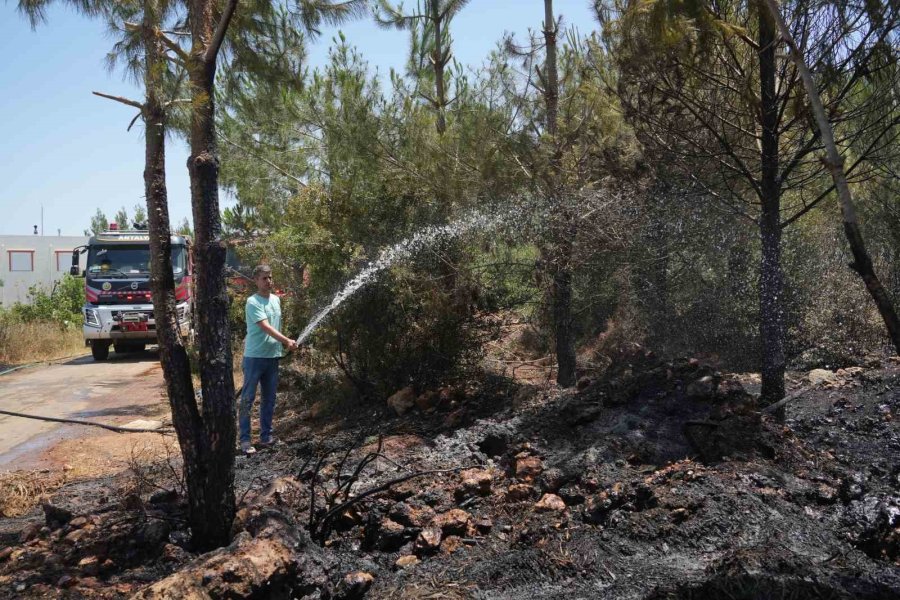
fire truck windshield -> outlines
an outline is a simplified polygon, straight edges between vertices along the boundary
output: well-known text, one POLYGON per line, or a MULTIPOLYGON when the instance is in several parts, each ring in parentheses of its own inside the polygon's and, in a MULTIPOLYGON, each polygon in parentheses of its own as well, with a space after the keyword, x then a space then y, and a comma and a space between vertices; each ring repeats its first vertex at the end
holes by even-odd
MULTIPOLYGON (((149 276, 150 264, 150 256, 149 247, 145 245, 117 245, 106 246, 93 246, 89 249, 87 272, 89 278, 141 278, 149 276)), ((186 267, 185 247, 181 246, 172 246, 172 266, 175 277, 179 278, 184 274, 186 267)))

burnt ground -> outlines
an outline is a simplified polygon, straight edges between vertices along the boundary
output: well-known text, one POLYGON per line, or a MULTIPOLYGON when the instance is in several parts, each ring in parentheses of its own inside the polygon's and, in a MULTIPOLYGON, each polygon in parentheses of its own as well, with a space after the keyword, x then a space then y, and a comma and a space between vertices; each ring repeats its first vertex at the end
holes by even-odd
MULTIPOLYGON (((652 355, 633 351, 595 380, 582 380, 571 393, 487 374, 463 385, 394 398, 408 412, 398 417, 388 406, 368 404, 327 412, 287 391, 284 395, 278 431, 284 443, 274 449, 238 459, 239 531, 273 510, 303 528, 310 524, 310 490, 315 490, 312 537, 325 548, 306 541, 324 577, 313 581, 300 566, 280 573, 281 596, 264 586, 242 586, 240 592, 210 592, 214 597, 351 597, 364 588, 368 598, 621 598, 650 599, 725 598, 900 598, 900 363, 888 360, 807 380, 804 373, 794 384, 810 389, 788 405, 784 425, 758 409, 745 377, 723 374, 697 361, 663 362, 652 355), (387 480, 430 470, 442 471, 407 480, 322 519, 329 507, 339 505, 348 486, 350 499, 387 480), (365 572, 356 587, 338 584, 350 572, 365 572), (368 456, 372 461, 355 475, 357 466, 368 456)), ((125 598, 148 584, 204 560, 190 554, 179 495, 160 489, 173 487, 168 465, 149 465, 136 486, 134 474, 60 490, 40 512, 0 527, 0 597, 125 598)), ((233 572, 203 575, 214 585, 241 578, 233 572)))

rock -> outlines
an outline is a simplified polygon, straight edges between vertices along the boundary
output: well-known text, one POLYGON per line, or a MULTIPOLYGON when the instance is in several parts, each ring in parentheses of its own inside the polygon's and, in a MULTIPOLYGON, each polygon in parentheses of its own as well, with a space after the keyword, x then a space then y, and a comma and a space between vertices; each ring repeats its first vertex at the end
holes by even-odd
POLYGON ((399 502, 393 505, 388 515, 391 519, 405 526, 420 528, 425 526, 432 521, 435 516, 435 511, 429 506, 418 503, 413 504, 412 502, 399 502))
POLYGON ((707 375, 695 381, 694 381, 688 385, 685 391, 687 397, 695 399, 708 399, 714 396, 718 385, 716 379, 711 375, 707 375))
POLYGON ((172 503, 178 500, 178 492, 174 489, 168 490, 164 489, 154 491, 149 498, 149 503, 155 505, 172 503))
POLYGON ((566 506, 563 500, 557 495, 548 493, 543 495, 541 499, 534 505, 535 510, 542 512, 560 512, 565 510, 566 506))
POLYGON ((509 502, 518 502, 530 500, 535 493, 535 489, 531 485, 525 484, 514 484, 508 487, 506 495, 506 500, 509 502))
POLYGON ((569 484, 562 487, 556 492, 559 497, 563 499, 567 506, 582 505, 586 499, 585 495, 581 492, 577 486, 569 484))
POLYGON ((546 492, 555 493, 566 483, 572 478, 566 476, 559 468, 551 468, 544 471, 541 474, 538 479, 538 483, 541 490, 546 492))
POLYGON ((419 556, 431 554, 437 551, 442 541, 442 532, 440 528, 436 527, 427 527, 420 532, 414 543, 414 553, 419 556))
POLYGON ((448 536, 444 541, 441 548, 442 553, 447 554, 451 554, 455 552, 463 546, 462 539, 458 536, 448 536))
POLYGON ((487 517, 481 517, 475 521, 475 526, 479 533, 486 535, 490 533, 493 528, 493 524, 491 520, 487 517))
POLYGON ((533 456, 526 456, 528 457, 517 458, 515 465, 515 473, 516 477, 524 481, 532 481, 543 472, 543 464, 540 458, 533 456))
POLYGON ((412 386, 407 386, 390 396, 387 400, 388 405, 398 416, 402 415, 414 407, 416 398, 414 390, 412 386))
POLYGON ((182 548, 174 544, 166 544, 163 549, 161 558, 164 562, 173 563, 180 563, 188 557, 188 553, 182 548))
POLYGON ((29 523, 21 532, 19 536, 19 543, 22 544, 26 543, 36 538, 40 532, 41 528, 41 523, 29 523))
POLYGON ((672 520, 677 523, 680 523, 684 521, 690 516, 690 511, 686 508, 682 507, 674 509, 671 513, 672 520))
POLYGON ((437 515, 432 521, 431 526, 439 528, 444 535, 466 535, 472 520, 471 515, 462 509, 451 509, 450 511, 437 515))
POLYGON ((57 587, 62 589, 66 589, 71 587, 75 585, 78 581, 76 578, 69 575, 63 575, 57 582, 57 587))
POLYGON ((823 369, 814 369, 808 373, 807 378, 811 385, 831 384, 836 383, 838 379, 837 374, 829 370, 823 369))
POLYGON ((160 548, 168 539, 169 532, 171 531, 171 527, 168 522, 160 520, 150 520, 136 531, 135 537, 140 547, 148 550, 160 548))
POLYGON ((84 575, 91 576, 95 575, 99 572, 100 566, 100 560, 95 556, 89 556, 81 559, 78 563, 78 567, 84 575))
POLYGON ((52 504, 48 502, 44 502, 42 506, 45 516, 46 525, 52 529, 57 529, 67 524, 73 517, 73 513, 66 509, 52 504))
POLYGON ((70 532, 64 537, 64 542, 71 545, 77 545, 86 535, 88 533, 86 529, 82 528, 83 529, 77 529, 70 532))
POLYGON ((414 555, 405 555, 398 558, 395 563, 395 566, 400 569, 405 569, 413 566, 419 563, 419 559, 414 555))
POLYGON ((72 519, 69 523, 69 527, 74 529, 83 528, 91 522, 86 516, 80 516, 72 519))
POLYGON ((0 550, 0 562, 6 561, 11 555, 13 551, 13 547, 6 547, 1 549, 0 550))
POLYGON ((576 388, 578 391, 582 391, 589 387, 593 381, 590 377, 584 376, 579 378, 576 384, 576 388))
POLYGON ((357 571, 346 574, 338 585, 333 596, 334 600, 359 600, 366 594, 374 581, 374 577, 369 573, 361 571, 357 571))
POLYGON ((384 551, 394 551, 400 548, 408 539, 406 528, 402 525, 388 518, 386 518, 380 522, 377 540, 377 544, 378 548, 384 551))
POLYGON ((420 411, 425 412, 436 409, 440 402, 440 397, 438 393, 432 390, 428 390, 415 398, 415 405, 420 411))
POLYGON ((292 476, 275 477, 259 494, 255 504, 269 506, 292 506, 297 503, 301 495, 305 490, 305 486, 292 476))
POLYGON ((837 370, 836 375, 841 378, 851 378, 859 375, 864 372, 865 369, 857 366, 858 367, 849 367, 837 370))
POLYGON ((461 488, 457 491, 457 495, 461 497, 466 497, 478 495, 481 496, 486 496, 490 494, 493 477, 488 471, 479 469, 469 469, 461 472, 460 477, 462 481, 461 488))

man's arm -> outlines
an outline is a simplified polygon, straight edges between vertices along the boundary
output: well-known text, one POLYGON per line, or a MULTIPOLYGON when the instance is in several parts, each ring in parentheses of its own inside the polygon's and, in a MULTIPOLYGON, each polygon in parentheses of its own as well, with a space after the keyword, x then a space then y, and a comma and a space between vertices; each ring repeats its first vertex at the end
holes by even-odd
POLYGON ((255 324, 268 335, 272 337, 284 345, 289 350, 294 350, 297 346, 296 342, 281 333, 270 324, 267 319, 262 319, 255 324))

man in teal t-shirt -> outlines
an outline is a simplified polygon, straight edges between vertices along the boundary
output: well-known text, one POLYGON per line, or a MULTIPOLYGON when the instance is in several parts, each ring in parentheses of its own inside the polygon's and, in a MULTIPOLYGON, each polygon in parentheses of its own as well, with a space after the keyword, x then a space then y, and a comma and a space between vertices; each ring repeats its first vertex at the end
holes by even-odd
POLYGON ((255 398, 257 385, 261 386, 260 417, 260 446, 267 447, 273 445, 272 426, 278 377, 278 361, 283 355, 283 349, 294 350, 297 346, 296 342, 281 333, 281 310, 279 297, 272 292, 273 279, 271 269, 268 265, 259 265, 253 270, 258 292, 247 299, 245 311, 246 335, 242 366, 244 381, 241 393, 239 417, 241 451, 249 455, 256 451, 251 442, 251 430, 250 415, 255 398))

